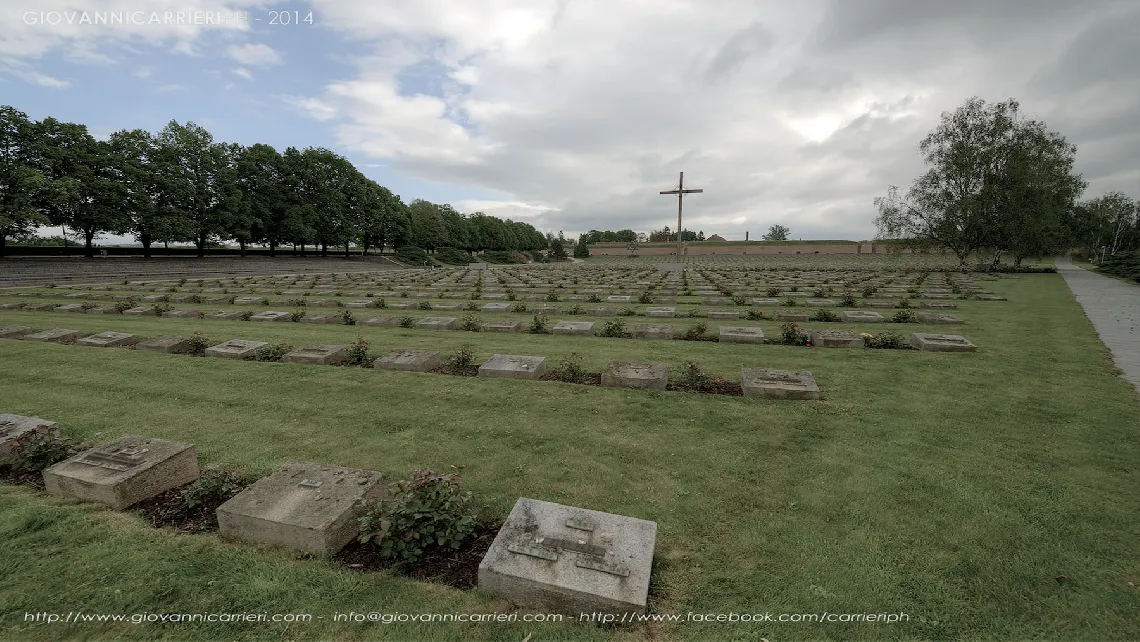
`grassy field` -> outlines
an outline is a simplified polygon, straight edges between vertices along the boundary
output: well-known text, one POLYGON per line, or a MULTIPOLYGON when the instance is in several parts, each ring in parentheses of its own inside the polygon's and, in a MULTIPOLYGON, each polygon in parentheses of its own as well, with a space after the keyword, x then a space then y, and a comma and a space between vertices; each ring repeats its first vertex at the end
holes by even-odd
MULTIPOLYGON (((0 311, 0 325, 129 331, 144 337, 200 331, 219 342, 238 337, 299 345, 368 339, 374 350, 431 346, 447 353, 468 342, 481 360, 497 352, 558 358, 577 351, 594 371, 610 359, 697 361, 709 372, 736 379, 741 366, 813 370, 825 395, 820 402, 787 402, 340 368, 167 356, 140 351, 0 341, 0 405, 3 411, 55 419, 67 434, 95 442, 134 432, 196 443, 202 462, 264 474, 287 456, 405 476, 413 469, 461 467, 465 485, 498 515, 524 496, 654 520, 659 524, 651 613, 906 613, 904 623, 661 623, 613 632, 582 624, 357 624, 332 621, 336 612, 436 613, 509 611, 510 605, 473 591, 459 591, 383 573, 354 575, 329 562, 152 529, 139 517, 86 506, 69 506, 27 489, 0 485, 0 636, 7 639, 136 638, 524 639, 605 639, 1140 638, 1140 468, 1140 403, 1129 384, 1114 376, 1110 359, 1059 275, 1031 275, 987 284, 1009 302, 959 301, 966 325, 952 327, 980 346, 974 355, 428 331, 359 327, 0 311), (26 621, 26 613, 304 612, 325 618, 308 623, 190 624, 45 624, 26 621)), ((739 322, 775 335, 776 322, 739 322)))

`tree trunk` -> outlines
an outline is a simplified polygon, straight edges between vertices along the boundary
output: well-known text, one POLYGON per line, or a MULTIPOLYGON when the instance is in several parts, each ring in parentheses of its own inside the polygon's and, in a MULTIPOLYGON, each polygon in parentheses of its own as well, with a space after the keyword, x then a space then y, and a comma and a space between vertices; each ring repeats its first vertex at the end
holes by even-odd
POLYGON ((327 242, 322 241, 320 244, 321 250, 321 256, 323 257, 327 257, 328 249, 328 247, 327 242))
POLYGON ((989 270, 990 272, 994 272, 998 271, 1000 264, 1001 256, 1004 250, 997 249, 994 254, 989 270))
POLYGON ((200 258, 204 258, 205 246, 206 240, 204 235, 200 235, 195 239, 195 243, 197 248, 197 256, 200 258))
POLYGON ((151 258, 151 249, 152 239, 149 233, 144 231, 140 236, 140 241, 143 247, 144 258, 151 258))
POLYGON ((164 240, 165 253, 169 258, 170 254, 169 242, 168 240, 164 240))
POLYGON ((96 230, 90 228, 86 228, 83 230, 85 239, 85 256, 88 258, 93 258, 93 238, 96 230))
POLYGON ((344 255, 345 259, 349 259, 350 257, 350 243, 346 240, 344 247, 344 255))
POLYGON ((1016 268, 1020 268, 1023 260, 1023 256, 1015 256, 1014 259, 1014 265, 1016 268))
POLYGON ((274 239, 269 242, 270 254, 271 259, 276 257, 277 242, 274 239))
POLYGON ((3 258, 6 254, 5 255, 6 249, 6 234, 0 234, 0 258, 3 258))

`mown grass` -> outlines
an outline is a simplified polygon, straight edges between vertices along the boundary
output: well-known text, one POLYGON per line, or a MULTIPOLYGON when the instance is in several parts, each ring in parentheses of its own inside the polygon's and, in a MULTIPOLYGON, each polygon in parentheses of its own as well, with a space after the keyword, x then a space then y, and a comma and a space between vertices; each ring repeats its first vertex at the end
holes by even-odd
MULTIPOLYGON (((709 372, 737 378, 741 366, 811 369, 825 392, 824 401, 801 403, 328 367, 230 361, 0 340, 2 411, 52 418, 69 434, 92 442, 134 432, 196 443, 202 461, 261 473, 288 456, 403 475, 418 467, 461 468, 465 485, 500 515, 521 495, 653 520, 659 523, 653 613, 907 613, 910 621, 892 625, 863 623, 665 624, 612 632, 580 624, 364 625, 331 622, 334 611, 485 612, 510 607, 486 596, 429 585, 382 573, 360 577, 327 562, 150 529, 137 517, 84 506, 69 506, 23 489, 0 487, 0 637, 25 639, 72 637, 455 639, 726 638, 1009 638, 1130 639, 1140 637, 1140 499, 1134 490, 1140 485, 1140 405, 1130 385, 1113 375, 1107 352, 1058 275, 1029 275, 990 283, 1008 302, 958 302, 967 325, 924 329, 964 333, 980 347, 973 355, 456 332, 0 311, 0 325, 130 331, 144 337, 200 331, 218 342, 237 337, 300 345, 368 339, 375 350, 428 346, 447 352, 469 342, 480 359, 497 352, 558 357, 577 351, 591 370, 611 359, 696 360, 709 372), (24 612, 306 612, 331 618, 309 624, 176 625, 48 625, 23 622, 24 612)), ((874 331, 921 326, 825 324, 874 331)), ((774 336, 776 322, 731 322, 759 326, 774 336)))

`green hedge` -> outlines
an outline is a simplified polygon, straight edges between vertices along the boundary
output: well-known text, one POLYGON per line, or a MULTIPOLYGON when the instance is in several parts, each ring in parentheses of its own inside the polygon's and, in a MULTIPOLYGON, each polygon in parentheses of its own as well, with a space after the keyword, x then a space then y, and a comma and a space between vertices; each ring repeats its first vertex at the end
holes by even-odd
POLYGON ((1136 250, 1130 252, 1120 253, 1113 256, 1107 257, 1097 269, 1098 271, 1115 276, 1135 281, 1140 282, 1140 250, 1136 250))

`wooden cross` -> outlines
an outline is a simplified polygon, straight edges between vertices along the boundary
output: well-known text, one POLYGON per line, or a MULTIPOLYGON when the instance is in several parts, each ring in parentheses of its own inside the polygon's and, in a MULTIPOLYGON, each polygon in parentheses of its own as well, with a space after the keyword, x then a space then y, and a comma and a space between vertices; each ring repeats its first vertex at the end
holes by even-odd
POLYGON ((665 191, 661 191, 660 194, 664 194, 671 195, 676 194, 678 198, 677 249, 677 257, 679 262, 681 257, 682 239, 681 230, 682 232, 682 211, 683 195, 689 193, 702 193, 704 189, 689 189, 687 190, 683 188, 683 172, 680 173, 679 185, 677 189, 665 191))

